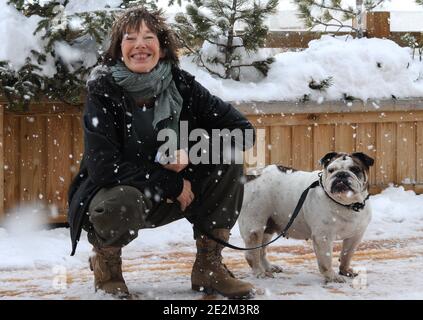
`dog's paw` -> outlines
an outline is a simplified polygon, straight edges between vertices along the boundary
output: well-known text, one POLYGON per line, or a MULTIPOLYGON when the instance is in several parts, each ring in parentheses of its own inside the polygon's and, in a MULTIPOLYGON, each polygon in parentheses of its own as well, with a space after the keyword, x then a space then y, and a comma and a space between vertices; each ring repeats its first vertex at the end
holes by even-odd
POLYGON ((355 273, 352 268, 347 268, 349 269, 340 269, 339 271, 339 275, 345 276, 347 277, 354 278, 359 275, 357 274, 359 273, 355 273))
POLYGON ((330 272, 332 273, 326 274, 324 275, 325 279, 325 283, 345 283, 346 281, 346 280, 343 276, 339 275, 334 272, 330 272))
POLYGON ((254 272, 255 276, 260 279, 269 278, 274 278, 274 276, 272 272, 268 271, 256 271, 258 272, 254 272))
POLYGON ((276 265, 272 265, 274 264, 270 265, 270 266, 267 271, 269 272, 276 273, 282 273, 283 271, 283 270, 280 266, 276 265))

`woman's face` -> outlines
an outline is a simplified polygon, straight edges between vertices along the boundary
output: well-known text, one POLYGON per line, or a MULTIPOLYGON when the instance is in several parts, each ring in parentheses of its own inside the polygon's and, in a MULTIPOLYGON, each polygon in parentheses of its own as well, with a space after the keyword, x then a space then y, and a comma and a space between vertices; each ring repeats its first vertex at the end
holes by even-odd
POLYGON ((159 60, 163 56, 160 48, 160 44, 157 35, 151 31, 143 21, 139 30, 132 30, 125 34, 122 39, 121 48, 123 61, 127 68, 133 72, 140 73, 148 73, 156 66, 159 60))

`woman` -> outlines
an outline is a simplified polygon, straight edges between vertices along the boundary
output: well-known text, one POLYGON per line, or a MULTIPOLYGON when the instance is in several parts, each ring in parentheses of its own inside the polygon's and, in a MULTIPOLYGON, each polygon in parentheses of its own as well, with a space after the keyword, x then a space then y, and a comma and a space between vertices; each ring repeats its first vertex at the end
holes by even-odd
POLYGON ((94 275, 96 290, 101 289, 108 293, 128 295, 128 290, 122 275, 121 262, 121 248, 137 237, 139 229, 157 227, 185 217, 193 224, 197 253, 191 276, 192 289, 205 292, 214 291, 231 298, 241 298, 251 296, 254 288, 250 284, 236 279, 222 262, 222 246, 202 233, 208 233, 221 240, 228 241, 230 230, 235 223, 242 204, 243 186, 241 181, 242 165, 230 164, 189 164, 188 154, 184 149, 178 150, 174 162, 163 165, 157 161, 159 144, 157 136, 160 129, 173 129, 178 133, 179 123, 186 121, 190 130, 201 128, 211 133, 212 129, 240 129, 244 132, 252 127, 245 117, 230 105, 212 95, 186 72, 178 68, 175 39, 160 12, 149 13, 145 8, 135 8, 127 11, 117 19, 112 29, 111 42, 102 66, 96 68, 88 82, 88 93, 83 118, 84 140, 85 148, 80 171, 70 186, 69 195, 69 221, 74 255, 82 228, 86 230, 94 252, 89 262, 94 275))

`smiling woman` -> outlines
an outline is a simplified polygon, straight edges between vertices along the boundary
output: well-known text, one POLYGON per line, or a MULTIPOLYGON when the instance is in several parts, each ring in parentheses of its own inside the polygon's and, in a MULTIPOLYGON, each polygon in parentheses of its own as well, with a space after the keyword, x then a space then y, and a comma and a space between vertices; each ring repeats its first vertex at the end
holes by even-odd
POLYGON ((132 72, 143 73, 148 73, 156 66, 160 58, 164 58, 160 48, 159 41, 157 37, 148 27, 143 21, 139 30, 128 31, 124 36, 122 42, 122 58, 124 63, 132 72))
POLYGON ((74 254, 82 229, 86 230, 94 252, 90 259, 90 266, 94 274, 95 289, 118 295, 129 295, 128 289, 122 275, 121 256, 122 248, 137 237, 140 229, 157 227, 185 217, 192 223, 197 247, 197 254, 191 277, 192 289, 205 292, 216 291, 227 297, 244 298, 253 295, 253 286, 236 278, 222 262, 221 252, 224 248, 211 238, 229 241, 229 230, 234 226, 241 208, 243 196, 242 164, 230 163, 198 163, 188 158, 189 150, 196 142, 190 140, 187 146, 178 145, 178 138, 185 137, 182 124, 191 132, 198 129, 205 130, 209 137, 215 129, 242 132, 244 141, 237 148, 244 149, 254 144, 254 129, 244 116, 229 104, 212 95, 189 74, 179 68, 176 40, 160 11, 151 13, 142 7, 127 10, 116 21, 112 29, 110 46, 101 65, 94 70, 88 82, 87 99, 83 117, 84 143, 84 154, 79 173, 71 184, 69 192, 69 220, 74 254), (158 135, 163 130, 170 130, 174 132, 175 153, 169 154, 169 162, 163 162, 158 135), (212 238, 203 234, 210 233, 212 238), (247 142, 245 137, 251 137, 247 142))

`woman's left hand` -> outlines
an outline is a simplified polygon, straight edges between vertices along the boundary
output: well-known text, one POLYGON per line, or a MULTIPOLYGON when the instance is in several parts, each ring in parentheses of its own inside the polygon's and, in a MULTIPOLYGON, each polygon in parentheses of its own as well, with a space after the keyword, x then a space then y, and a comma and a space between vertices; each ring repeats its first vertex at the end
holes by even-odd
POLYGON ((189 158, 187 152, 183 149, 181 149, 176 151, 175 156, 175 160, 171 163, 162 166, 167 169, 178 173, 179 172, 183 170, 188 166, 189 162, 189 158))

